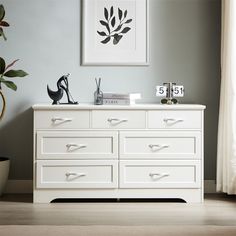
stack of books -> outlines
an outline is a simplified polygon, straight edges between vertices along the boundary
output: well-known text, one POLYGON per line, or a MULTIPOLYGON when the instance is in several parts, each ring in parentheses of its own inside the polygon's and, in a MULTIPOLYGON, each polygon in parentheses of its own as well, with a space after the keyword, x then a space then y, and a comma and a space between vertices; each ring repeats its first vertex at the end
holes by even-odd
POLYGON ((139 93, 118 93, 104 92, 103 95, 103 105, 133 105, 137 99, 141 99, 141 94, 139 93))

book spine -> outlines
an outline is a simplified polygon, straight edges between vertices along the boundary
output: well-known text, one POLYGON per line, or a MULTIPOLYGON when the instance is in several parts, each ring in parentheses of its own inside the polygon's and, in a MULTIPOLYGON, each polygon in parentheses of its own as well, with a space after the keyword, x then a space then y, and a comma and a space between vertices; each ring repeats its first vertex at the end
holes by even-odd
POLYGON ((103 97, 103 105, 130 105, 130 100, 128 99, 109 99, 105 98, 105 100, 103 97))
POLYGON ((103 93, 103 98, 106 99, 129 99, 130 98, 129 94, 117 94, 113 93, 115 94, 111 93, 103 93))

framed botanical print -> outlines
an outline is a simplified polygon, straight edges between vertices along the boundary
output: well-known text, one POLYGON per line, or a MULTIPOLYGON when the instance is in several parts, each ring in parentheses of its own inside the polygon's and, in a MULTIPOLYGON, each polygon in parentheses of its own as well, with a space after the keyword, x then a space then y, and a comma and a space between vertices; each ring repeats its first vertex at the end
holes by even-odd
POLYGON ((83 13, 83 25, 82 48, 82 65, 149 65, 149 21, 148 0, 83 0, 82 15, 83 13))

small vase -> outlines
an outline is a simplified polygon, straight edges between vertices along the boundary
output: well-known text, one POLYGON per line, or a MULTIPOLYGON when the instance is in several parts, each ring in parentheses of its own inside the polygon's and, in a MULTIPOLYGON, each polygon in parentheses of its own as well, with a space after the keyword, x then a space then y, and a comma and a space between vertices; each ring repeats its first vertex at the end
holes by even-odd
POLYGON ((1 157, 0 158, 0 196, 2 196, 3 192, 7 182, 9 173, 10 162, 9 158, 1 157))
POLYGON ((97 105, 102 105, 103 103, 103 95, 102 91, 97 89, 94 93, 94 104, 97 105))

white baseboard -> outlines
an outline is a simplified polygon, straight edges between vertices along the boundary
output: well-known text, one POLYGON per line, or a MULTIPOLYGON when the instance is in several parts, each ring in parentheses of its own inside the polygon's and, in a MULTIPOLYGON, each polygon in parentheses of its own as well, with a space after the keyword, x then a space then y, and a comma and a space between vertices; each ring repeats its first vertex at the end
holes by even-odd
MULTIPOLYGON (((32 193, 33 189, 33 181, 31 180, 8 180, 7 185, 5 191, 5 193, 24 194, 22 193, 32 193)), ((204 183, 204 193, 216 193, 216 185, 215 180, 205 180, 204 183)))

